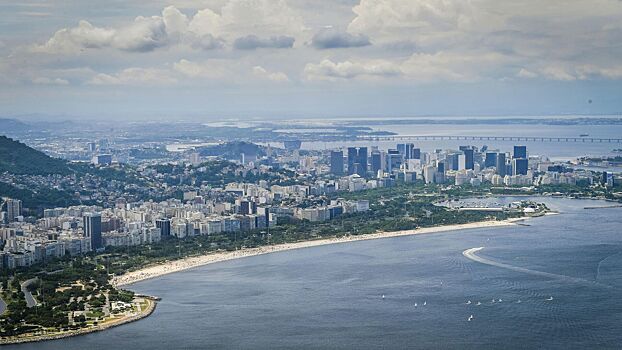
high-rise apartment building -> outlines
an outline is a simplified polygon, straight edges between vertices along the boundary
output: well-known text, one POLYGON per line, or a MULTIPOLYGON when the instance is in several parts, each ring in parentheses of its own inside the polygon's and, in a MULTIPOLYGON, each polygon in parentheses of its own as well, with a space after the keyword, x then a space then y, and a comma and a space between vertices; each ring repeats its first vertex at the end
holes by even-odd
POLYGON ((90 238, 91 246, 91 250, 97 250, 103 248, 102 231, 102 225, 101 214, 97 213, 86 213, 83 217, 83 233, 84 237, 90 238))

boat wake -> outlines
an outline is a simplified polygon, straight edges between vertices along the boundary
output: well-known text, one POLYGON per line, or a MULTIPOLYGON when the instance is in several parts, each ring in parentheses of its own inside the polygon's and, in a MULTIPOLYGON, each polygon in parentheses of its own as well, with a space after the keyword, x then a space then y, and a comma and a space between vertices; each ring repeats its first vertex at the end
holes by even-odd
POLYGON ((499 262, 479 256, 476 253, 484 249, 484 247, 477 247, 465 250, 462 254, 467 258, 473 261, 488 265, 528 274, 561 281, 574 283, 605 286, 610 287, 597 282, 579 278, 568 276, 533 270, 499 262))

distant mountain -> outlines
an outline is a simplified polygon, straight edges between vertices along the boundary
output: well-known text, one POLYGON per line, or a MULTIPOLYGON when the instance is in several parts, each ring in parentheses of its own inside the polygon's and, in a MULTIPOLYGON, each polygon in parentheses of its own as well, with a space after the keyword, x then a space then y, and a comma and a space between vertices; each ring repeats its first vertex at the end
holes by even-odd
POLYGON ((4 118, 0 118, 0 129, 4 133, 20 133, 29 131, 34 128, 30 125, 15 119, 4 118))
POLYGON ((73 173, 66 161, 61 159, 53 158, 20 142, 14 140, 5 136, 0 136, 0 172, 9 172, 14 174, 33 175, 38 175, 59 174, 64 175, 73 173))

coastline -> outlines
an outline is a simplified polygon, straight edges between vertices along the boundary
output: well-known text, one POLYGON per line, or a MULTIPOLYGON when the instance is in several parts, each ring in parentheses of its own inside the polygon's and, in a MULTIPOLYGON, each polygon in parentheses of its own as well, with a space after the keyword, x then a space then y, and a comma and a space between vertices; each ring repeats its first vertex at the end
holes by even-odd
POLYGON ((157 298, 145 295, 141 295, 148 303, 147 307, 139 312, 128 316, 106 322, 106 323, 86 328, 61 332, 54 334, 47 334, 31 336, 0 339, 0 345, 19 344, 25 343, 46 341, 72 337, 102 331, 129 323, 134 322, 147 317, 155 311, 157 304, 157 298))
POLYGON ((113 277, 111 284, 117 287, 125 286, 149 279, 160 277, 169 274, 224 261, 290 250, 307 248, 326 245, 368 240, 398 237, 405 236, 446 232, 469 229, 509 226, 515 225, 520 221, 524 221, 530 217, 519 217, 498 221, 494 220, 470 223, 430 227, 399 231, 375 233, 355 236, 351 235, 347 236, 279 244, 254 248, 248 248, 236 251, 223 251, 188 257, 177 260, 173 260, 149 266, 118 276, 113 277))

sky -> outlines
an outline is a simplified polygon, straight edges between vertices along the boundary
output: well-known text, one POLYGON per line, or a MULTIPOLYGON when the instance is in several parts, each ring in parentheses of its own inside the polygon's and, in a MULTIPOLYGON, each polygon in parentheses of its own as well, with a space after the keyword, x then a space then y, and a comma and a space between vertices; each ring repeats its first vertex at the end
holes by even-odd
POLYGON ((622 0, 263 0, 182 0, 160 1, 117 0, 97 1, 69 0, 0 0, 0 117, 24 117, 123 120, 254 118, 404 117, 426 115, 523 115, 621 114, 622 110, 622 0))

